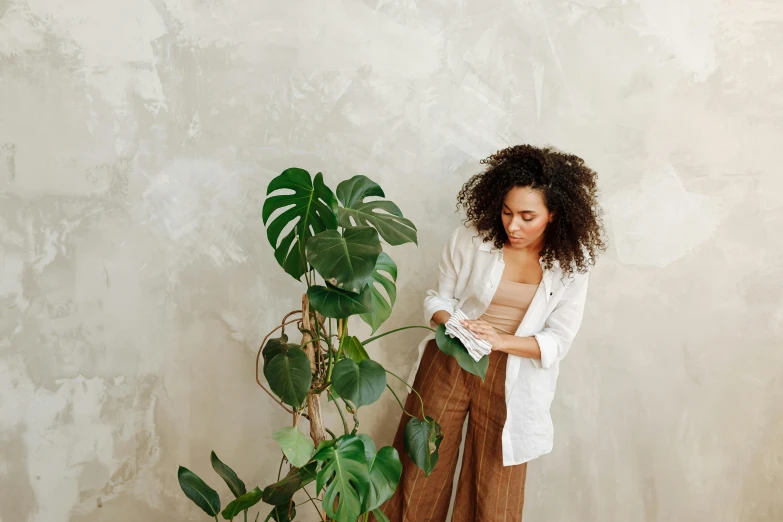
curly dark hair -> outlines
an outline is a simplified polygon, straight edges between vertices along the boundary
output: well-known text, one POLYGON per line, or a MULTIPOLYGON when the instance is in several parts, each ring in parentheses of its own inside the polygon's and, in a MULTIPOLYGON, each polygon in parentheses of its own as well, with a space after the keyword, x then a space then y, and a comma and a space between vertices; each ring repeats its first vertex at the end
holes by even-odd
POLYGON ((527 187, 540 190, 548 210, 555 213, 554 219, 546 228, 544 234, 544 244, 541 255, 545 267, 550 269, 557 260, 565 277, 575 272, 585 273, 595 262, 596 255, 606 249, 600 208, 597 201, 597 174, 587 166, 580 157, 562 152, 552 147, 541 148, 530 145, 517 145, 500 150, 479 162, 488 166, 483 172, 473 175, 463 186, 457 198, 457 209, 463 205, 467 216, 464 223, 474 225, 485 241, 493 241, 496 248, 500 249, 508 240, 501 216, 503 201, 508 191, 514 187, 527 187))

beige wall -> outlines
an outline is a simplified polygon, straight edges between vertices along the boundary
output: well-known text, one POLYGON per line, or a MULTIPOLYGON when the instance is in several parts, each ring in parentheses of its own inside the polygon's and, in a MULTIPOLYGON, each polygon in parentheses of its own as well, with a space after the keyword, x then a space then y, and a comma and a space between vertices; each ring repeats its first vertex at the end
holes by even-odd
MULTIPOLYGON (((208 465, 212 448, 251 485, 269 483, 279 463, 271 431, 289 421, 252 382, 255 350, 266 332, 298 303, 303 287, 278 269, 265 236, 260 212, 268 180, 290 165, 323 172, 331 185, 360 172, 378 181, 418 226, 420 243, 389 249, 399 266, 399 301, 385 328, 421 323, 421 298, 434 280, 437 255, 460 216, 453 213, 456 193, 481 158, 510 143, 552 144, 582 156, 600 173, 610 248, 594 272, 583 330, 565 363, 553 412, 556 429, 555 452, 530 464, 525 519, 552 522, 656 521, 783 521, 783 345, 783 240, 783 181, 780 157, 783 136, 783 4, 776 0, 418 1, 308 2, 156 0, 0 0, 0 515, 1 522, 57 522, 207 520, 182 496, 176 481, 177 464, 185 464, 227 495, 208 465)), ((372 356, 405 375, 423 331, 409 331, 370 346, 372 356)), ((389 394, 363 414, 363 427, 388 445, 399 414, 389 394)))

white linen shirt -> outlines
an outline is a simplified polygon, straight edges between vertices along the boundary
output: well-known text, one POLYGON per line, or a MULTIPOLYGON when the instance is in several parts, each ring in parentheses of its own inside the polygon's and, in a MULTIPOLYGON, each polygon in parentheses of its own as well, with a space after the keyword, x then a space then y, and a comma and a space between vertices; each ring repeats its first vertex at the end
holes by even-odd
MULTIPOLYGON (((514 335, 522 337, 535 336, 541 351, 541 360, 508 354, 505 385, 506 419, 502 432, 503 466, 520 464, 550 452, 553 446, 553 427, 550 412, 550 406, 554 395, 560 360, 566 355, 581 324, 587 290, 588 274, 573 273, 566 281, 556 262, 552 269, 543 269, 543 278, 524 317, 514 335)), ((471 319, 478 319, 488 307, 500 282, 504 267, 503 250, 495 248, 493 242, 484 242, 474 227, 460 225, 454 231, 443 249, 438 266, 437 289, 427 290, 423 305, 425 322, 432 328, 437 328, 431 319, 434 312, 442 310, 452 313, 459 308, 471 319)), ((431 333, 418 345, 418 357, 410 373, 408 382, 413 382, 428 341, 435 338, 435 333, 431 333)))

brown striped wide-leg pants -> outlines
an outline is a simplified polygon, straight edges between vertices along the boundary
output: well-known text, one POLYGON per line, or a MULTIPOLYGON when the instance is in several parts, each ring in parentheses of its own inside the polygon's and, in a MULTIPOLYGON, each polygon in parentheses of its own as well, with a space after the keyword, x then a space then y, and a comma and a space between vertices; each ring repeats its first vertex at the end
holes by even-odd
MULTIPOLYGON (((426 414, 432 417, 441 425, 444 437, 439 449, 439 459, 429 478, 413 463, 404 448, 403 433, 409 417, 403 413, 393 443, 403 464, 403 471, 396 493, 380 507, 392 522, 445 522, 447 516, 465 416, 469 413, 468 425, 461 472, 458 483, 452 522, 521 522, 527 463, 504 467, 502 461, 501 433, 505 420, 505 378, 507 353, 491 351, 489 367, 483 383, 479 377, 462 370, 455 359, 439 350, 435 340, 431 340, 426 346, 413 386, 423 398, 426 414)), ((413 393, 409 393, 405 407, 406 411, 420 414, 421 409, 418 397, 413 393)))

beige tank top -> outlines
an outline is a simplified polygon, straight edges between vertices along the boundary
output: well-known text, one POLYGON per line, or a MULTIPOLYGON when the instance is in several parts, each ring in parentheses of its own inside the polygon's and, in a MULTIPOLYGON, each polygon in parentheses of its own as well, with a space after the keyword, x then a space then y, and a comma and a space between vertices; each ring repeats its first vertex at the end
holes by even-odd
POLYGON ((498 331, 513 335, 523 319, 538 288, 539 284, 530 284, 501 279, 498 287, 487 309, 480 318, 487 321, 498 331))

